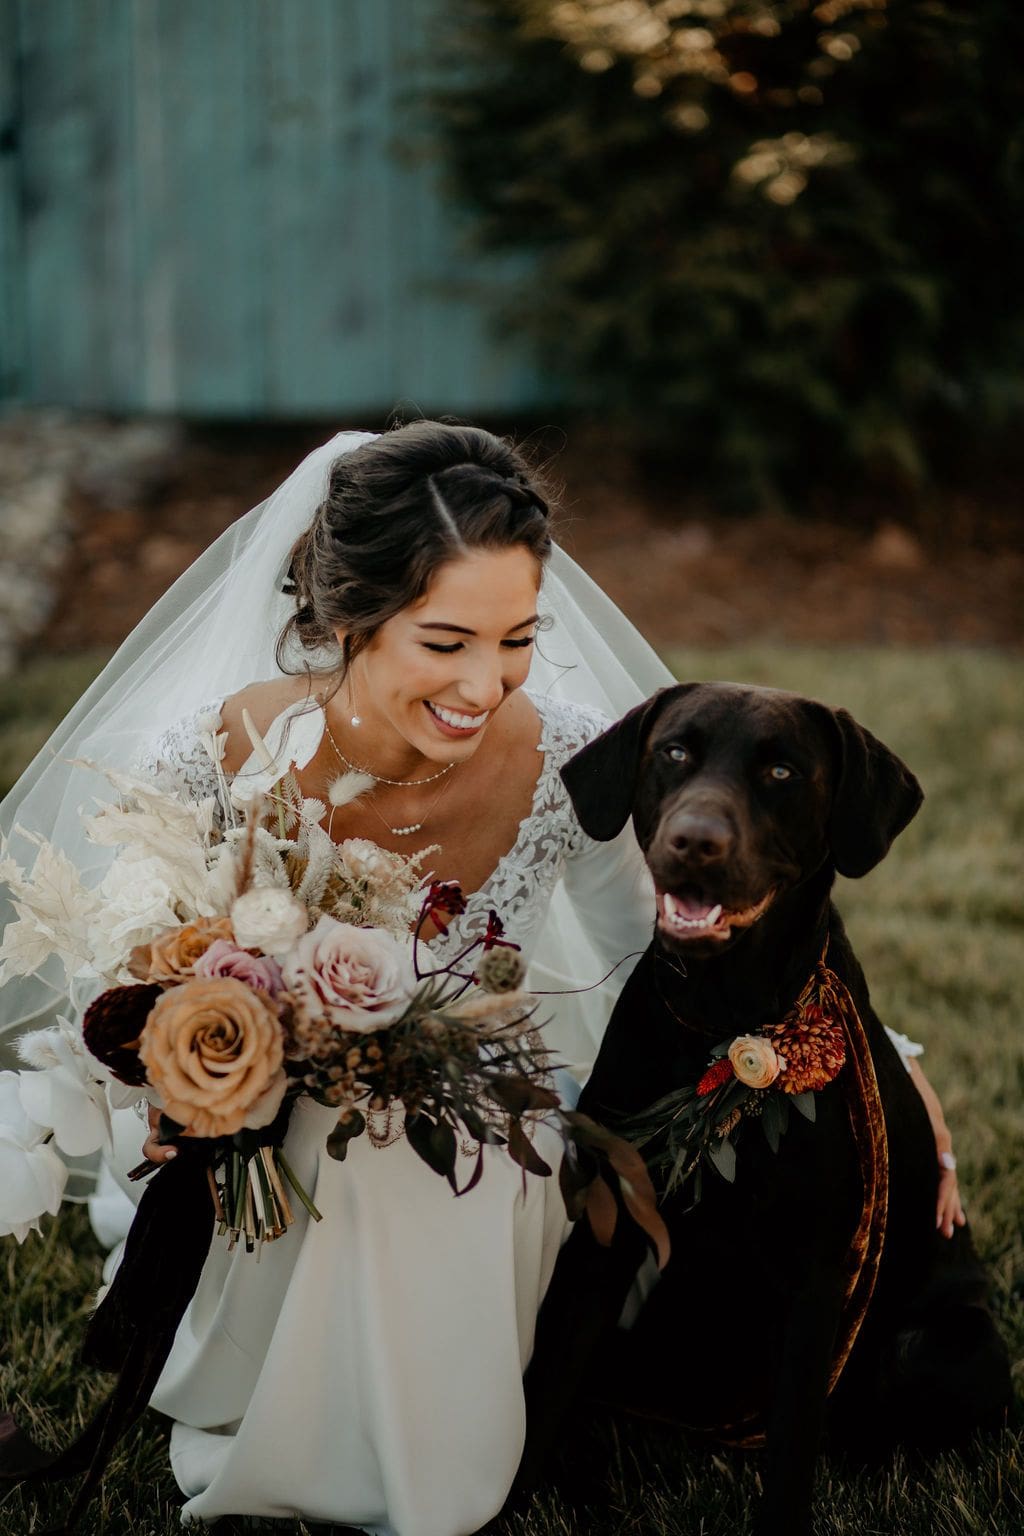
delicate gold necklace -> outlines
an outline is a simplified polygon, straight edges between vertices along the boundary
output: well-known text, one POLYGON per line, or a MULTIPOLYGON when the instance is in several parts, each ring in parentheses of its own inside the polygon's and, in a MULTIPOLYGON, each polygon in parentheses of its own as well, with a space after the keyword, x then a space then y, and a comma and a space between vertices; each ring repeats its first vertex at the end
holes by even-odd
MULTIPOLYGON (((366 773, 379 783, 395 787, 413 787, 431 783, 449 774, 457 765, 453 762, 438 772, 425 778, 411 781, 394 781, 374 774, 351 763, 341 751, 334 739, 324 714, 324 727, 329 743, 342 764, 354 772, 366 773)), ((392 826, 370 798, 366 803, 381 823, 392 836, 397 838, 411 836, 422 830, 427 820, 433 813, 452 781, 449 777, 443 785, 432 803, 419 821, 401 826, 392 826)))

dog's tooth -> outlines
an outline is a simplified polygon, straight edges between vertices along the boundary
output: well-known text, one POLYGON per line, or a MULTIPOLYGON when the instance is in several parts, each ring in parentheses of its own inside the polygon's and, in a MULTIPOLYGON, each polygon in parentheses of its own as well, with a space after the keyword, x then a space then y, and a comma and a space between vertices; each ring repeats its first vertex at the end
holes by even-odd
POLYGON ((709 911, 704 920, 705 923, 710 926, 716 923, 720 917, 723 909, 721 904, 717 904, 709 911))

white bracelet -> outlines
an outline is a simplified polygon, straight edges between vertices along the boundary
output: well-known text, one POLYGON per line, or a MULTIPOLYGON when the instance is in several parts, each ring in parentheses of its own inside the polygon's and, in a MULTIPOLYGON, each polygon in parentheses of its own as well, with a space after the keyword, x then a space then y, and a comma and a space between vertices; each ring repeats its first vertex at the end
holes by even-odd
POLYGON ((938 1154, 938 1160, 941 1167, 948 1171, 955 1171, 957 1166, 957 1161, 955 1155, 950 1151, 945 1151, 938 1154))

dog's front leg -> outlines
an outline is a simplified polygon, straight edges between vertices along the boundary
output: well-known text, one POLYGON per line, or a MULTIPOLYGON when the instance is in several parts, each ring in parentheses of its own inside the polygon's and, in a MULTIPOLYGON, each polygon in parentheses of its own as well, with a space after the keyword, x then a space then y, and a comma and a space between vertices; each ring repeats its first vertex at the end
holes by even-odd
POLYGON ((829 1378, 844 1289, 843 1277, 837 1265, 809 1264, 807 1280, 794 1291, 785 1321, 779 1375, 767 1425, 767 1461, 762 1499, 754 1523, 755 1536, 809 1536, 816 1461, 822 1434, 829 1378))
POLYGON ((621 1209, 612 1245, 606 1249, 597 1243, 585 1219, 580 1221, 563 1247, 538 1319, 533 1355, 524 1380, 526 1407, 526 1434, 524 1450, 508 1507, 522 1509, 542 1480, 555 1447, 562 1441, 583 1389, 614 1330, 631 1285, 647 1249, 642 1235, 621 1209))

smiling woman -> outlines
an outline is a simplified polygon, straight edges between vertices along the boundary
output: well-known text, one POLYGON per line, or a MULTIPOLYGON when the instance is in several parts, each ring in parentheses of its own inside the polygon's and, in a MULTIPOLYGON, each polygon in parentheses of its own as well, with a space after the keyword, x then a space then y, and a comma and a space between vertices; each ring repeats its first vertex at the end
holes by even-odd
MULTIPOLYGON (((328 837, 372 858, 374 848, 421 856, 435 881, 458 881, 466 897, 423 927, 432 965, 454 964, 476 944, 522 949, 534 989, 587 988, 645 946, 654 923, 653 892, 631 833, 604 845, 583 835, 558 772, 570 756, 670 676, 615 609, 551 543, 547 499, 516 449, 483 430, 421 421, 376 438, 345 434, 315 453, 229 540, 185 576, 170 625, 154 614, 61 737, 61 754, 158 775, 200 802, 226 786, 243 801, 289 773, 305 805, 319 805, 328 837), (536 655, 535 635, 550 626, 554 659, 536 655)), ((456 1536, 484 1525, 503 1505, 525 1437, 522 1371, 532 1350, 534 1322, 567 1226, 557 1179, 523 1176, 504 1146, 485 1146, 480 1187, 456 1201, 409 1143, 402 1112, 365 1109, 368 1126, 339 1163, 324 1152, 338 1112, 304 1097, 295 1104, 282 1152, 325 1219, 297 1210, 287 1242, 271 1244, 257 1272, 220 1246, 212 1250, 151 1401, 174 1421, 170 1453, 189 1522, 237 1515, 331 1519, 398 1536, 456 1536)), ((545 999, 536 1018, 548 1048, 582 1072, 592 1060, 610 1008, 608 991, 585 990, 578 999, 545 999)), ((4 809, 67 845, 57 807, 82 801, 81 770, 46 760, 4 809)), ((142 1129, 131 1110, 117 1112, 115 1179, 138 1161, 142 1129)), ((552 1126, 537 1122, 524 1157, 542 1169, 561 1157, 552 1126)), ((159 1165, 175 1152, 150 1136, 143 1151, 159 1165)), ((466 1187, 471 1166, 459 1149, 458 1186, 466 1187)))

